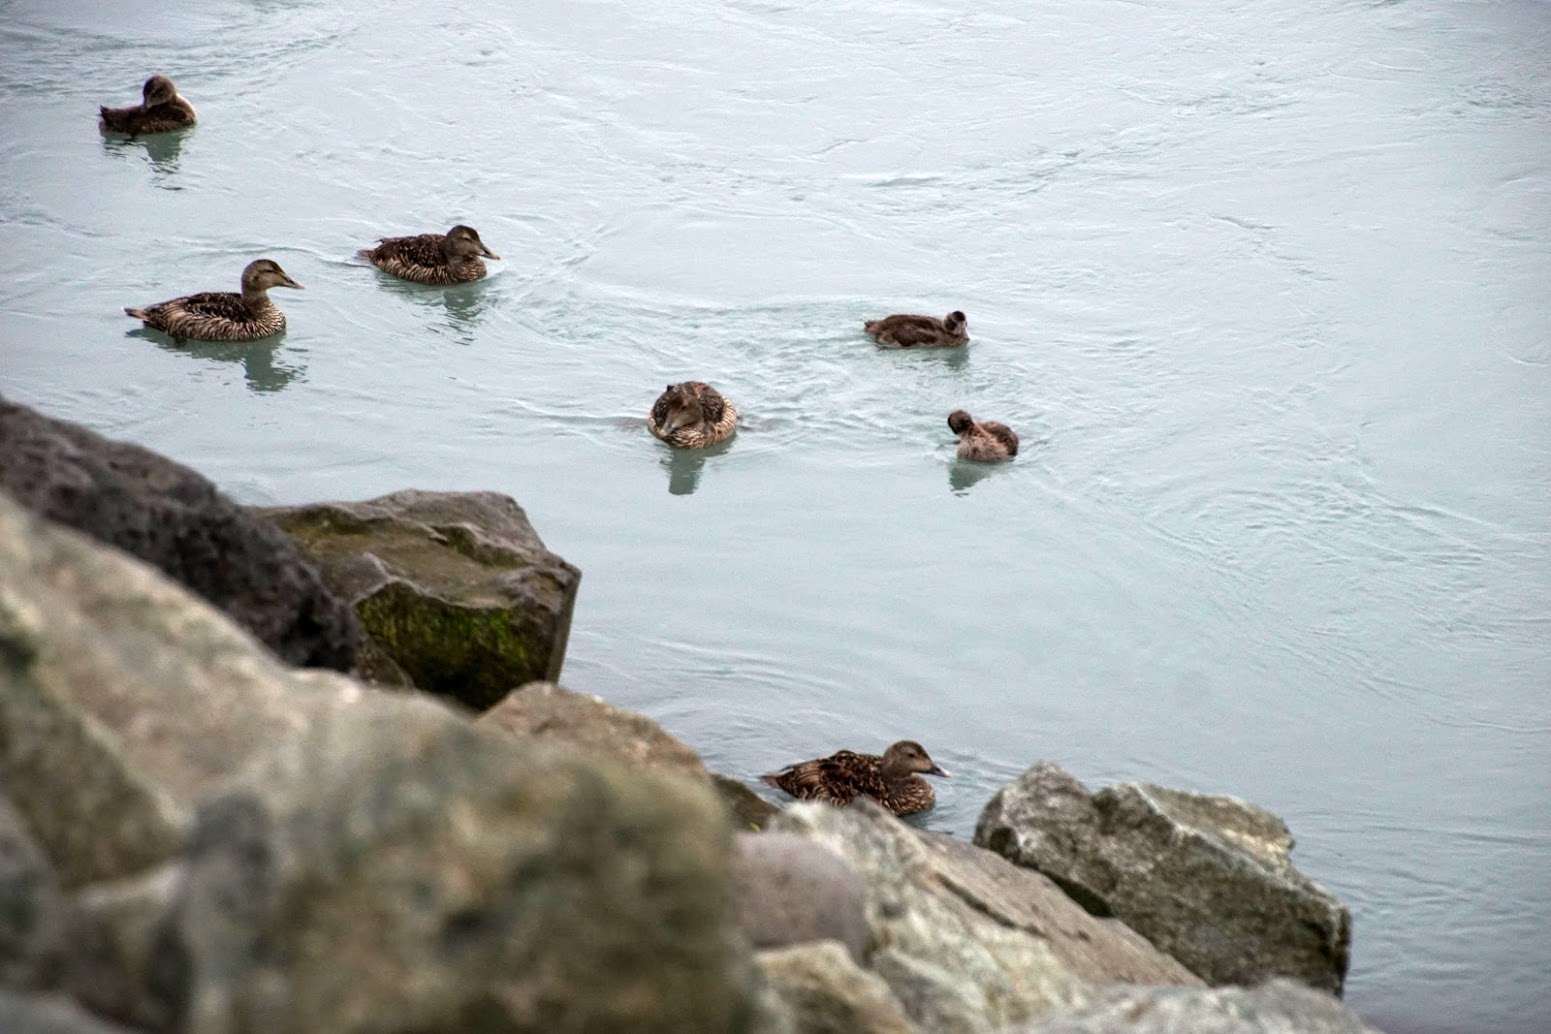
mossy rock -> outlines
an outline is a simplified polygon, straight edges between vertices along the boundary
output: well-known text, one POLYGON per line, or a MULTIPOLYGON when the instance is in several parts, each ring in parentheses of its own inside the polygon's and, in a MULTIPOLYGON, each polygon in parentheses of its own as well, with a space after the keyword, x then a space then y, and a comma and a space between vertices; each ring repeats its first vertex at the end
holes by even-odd
POLYGON ((559 679, 581 572, 546 548, 517 502, 496 493, 440 493, 409 490, 362 502, 317 504, 259 511, 293 536, 306 554, 319 564, 328 587, 351 603, 371 641, 365 655, 380 659, 371 668, 404 675, 418 687, 483 711, 515 687, 531 681, 559 679))

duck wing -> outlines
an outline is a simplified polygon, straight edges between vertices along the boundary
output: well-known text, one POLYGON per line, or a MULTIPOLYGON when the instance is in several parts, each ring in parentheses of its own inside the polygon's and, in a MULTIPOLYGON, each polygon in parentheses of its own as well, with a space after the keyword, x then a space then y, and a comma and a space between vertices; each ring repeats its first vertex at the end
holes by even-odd
POLYGON ((910 314, 896 314, 868 323, 865 328, 867 332, 882 340, 888 341, 902 347, 914 347, 933 344, 941 340, 943 333, 940 321, 934 317, 910 314))
POLYGON ((253 315, 240 294, 232 292, 206 292, 171 300, 152 307, 149 311, 165 313, 179 311, 195 316, 234 322, 244 322, 252 319, 253 315))
POLYGON ((432 267, 446 265, 444 247, 446 239, 444 234, 431 233, 413 236, 382 239, 376 247, 367 250, 367 256, 374 260, 397 260, 406 264, 432 267))
POLYGON ((778 772, 761 777, 764 782, 783 790, 799 799, 820 800, 843 805, 860 795, 869 793, 868 786, 874 781, 868 779, 867 772, 878 765, 878 758, 849 751, 841 751, 829 757, 796 763, 778 772))
POLYGON ((1018 436, 1008 427, 1000 422, 988 421, 980 424, 983 430, 1002 443, 1006 448, 1010 456, 1014 456, 1018 453, 1019 441, 1018 436))

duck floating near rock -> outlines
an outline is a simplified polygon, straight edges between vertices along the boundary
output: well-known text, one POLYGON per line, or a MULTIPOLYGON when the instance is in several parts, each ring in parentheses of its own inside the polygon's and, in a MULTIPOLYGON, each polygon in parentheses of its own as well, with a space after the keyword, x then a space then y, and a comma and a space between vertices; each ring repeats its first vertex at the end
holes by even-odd
POLYGON ((141 105, 123 108, 100 107, 100 129, 105 132, 127 133, 131 137, 169 132, 194 125, 198 116, 192 105, 178 93, 172 81, 163 75, 153 75, 144 84, 142 90, 143 99, 141 105))
POLYGON ((962 311, 954 310, 941 319, 932 316, 913 314, 896 314, 864 323, 864 331, 875 338, 880 346, 900 348, 935 348, 964 346, 968 341, 966 317, 962 311))
POLYGON ((126 314, 142 321, 146 326, 163 332, 180 342, 184 339, 208 341, 248 341, 270 336, 286 329, 286 317, 267 297, 267 290, 275 286, 302 289, 275 261, 265 258, 248 263, 242 274, 241 292, 207 292, 176 298, 143 308, 124 308, 126 314))
POLYGON ((375 247, 358 250, 357 255, 368 260, 378 268, 399 278, 423 284, 446 285, 477 281, 486 275, 487 268, 481 257, 499 260, 500 256, 484 245, 477 231, 467 225, 454 225, 446 234, 430 233, 407 237, 381 238, 375 247))
POLYGON ((653 405, 647 420, 648 429, 653 436, 673 446, 683 448, 702 448, 722 442, 732 435, 738 419, 737 410, 716 389, 703 382, 688 381, 678 384, 669 384, 653 405))
POLYGON ((935 790, 920 774, 948 777, 949 773, 936 764, 918 742, 905 740, 892 743, 881 756, 843 750, 827 757, 796 763, 776 772, 761 776, 761 781, 801 799, 818 800, 844 806, 859 796, 872 797, 897 816, 929 809, 935 805, 935 790))
POLYGON ((948 416, 948 426, 959 438, 957 456, 961 459, 982 462, 995 462, 1009 460, 1016 456, 1019 448, 1019 440, 1016 434, 1004 424, 993 421, 975 422, 969 413, 963 410, 956 410, 948 416))

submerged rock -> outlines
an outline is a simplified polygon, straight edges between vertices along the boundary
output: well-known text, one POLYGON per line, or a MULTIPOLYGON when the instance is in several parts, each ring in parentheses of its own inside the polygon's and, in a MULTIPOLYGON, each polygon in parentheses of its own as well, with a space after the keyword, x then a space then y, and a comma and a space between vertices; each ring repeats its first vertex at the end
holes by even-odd
POLYGON ((370 640, 364 669, 369 676, 388 682, 410 681, 417 687, 483 711, 516 687, 532 681, 558 681, 581 572, 547 549, 516 502, 495 492, 445 493, 408 490, 362 502, 326 503, 255 511, 288 531, 321 567, 326 584, 354 607, 370 640))
POLYGON ((1054 1009, 1086 1002, 1095 987, 1113 983, 1199 983, 1187 970, 1117 922, 1089 916, 1048 880, 967 844, 913 830, 870 802, 862 799, 843 809, 808 802, 793 805, 771 824, 772 831, 808 837, 833 850, 860 874, 865 890, 864 907, 872 946, 867 967, 885 980, 914 1024, 935 1034, 969 1034, 1029 1022, 1054 1009))
POLYGON ((131 1015, 138 1027, 184 1031, 335 1032, 469 1030, 526 1032, 745 1030, 753 1008, 755 966, 732 926, 729 896, 731 837, 720 806, 707 787, 492 733, 421 693, 378 693, 338 674, 287 669, 217 612, 130 558, 39 520, 0 496, 0 777, 80 908, 74 930, 92 953, 66 980, 99 1006, 131 1015))
POLYGON ((1197 989, 1174 987, 1112 989, 1088 1007, 1051 1016, 1017 1034, 1227 1034, 1379 1034, 1332 996, 1289 980, 1277 979, 1254 988, 1197 989))
POLYGON ((292 665, 350 670, 361 630, 349 608, 326 589, 315 567, 302 556, 294 542, 268 522, 255 518, 224 496, 203 475, 137 445, 113 441, 74 425, 0 399, 0 486, 28 509, 134 555, 214 605, 292 665))
POLYGON ((1287 859, 1293 840, 1278 817, 1236 798, 1186 793, 1146 784, 1121 784, 1093 794, 1058 766, 1041 762, 995 794, 980 816, 974 842, 1052 878, 1093 913, 1115 916, 1212 984, 1254 984, 1280 975, 1338 995, 1341 991, 1349 959, 1351 924, 1349 911, 1327 891, 1297 871, 1287 859))

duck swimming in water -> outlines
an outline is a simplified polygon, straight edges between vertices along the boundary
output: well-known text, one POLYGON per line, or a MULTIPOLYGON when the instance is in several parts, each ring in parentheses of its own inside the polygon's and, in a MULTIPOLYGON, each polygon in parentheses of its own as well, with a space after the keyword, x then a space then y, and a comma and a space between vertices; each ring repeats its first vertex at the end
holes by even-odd
POLYGON ((176 341, 191 339, 206 341, 243 341, 259 339, 281 332, 286 326, 286 316, 269 300, 266 291, 274 286, 302 289, 274 260, 258 259, 248 264, 242 274, 241 293, 209 292, 180 297, 142 308, 124 308, 126 314, 142 321, 146 326, 166 333, 176 341))
POLYGON ((380 239, 376 247, 358 250, 357 255, 368 260, 380 269, 399 278, 423 284, 446 285, 477 281, 486 275, 487 268, 481 257, 496 259, 501 258, 482 243, 477 231, 465 225, 456 225, 445 234, 423 234, 415 236, 380 239))
POLYGON ((992 421, 975 422, 967 411, 956 410, 948 416, 948 427, 960 438, 956 453, 960 459, 983 462, 993 462, 1009 460, 1017 455, 1019 444, 1018 436, 1004 424, 992 421))
POLYGON ((141 105, 123 108, 100 107, 100 129, 105 132, 127 133, 131 137, 169 132, 194 125, 197 120, 197 115, 192 105, 178 93, 172 81, 163 75, 153 75, 143 84, 141 105))
POLYGON ((702 382, 689 381, 678 384, 670 384, 654 403, 647 420, 648 429, 653 436, 675 447, 688 448, 702 448, 722 442, 732 435, 738 419, 737 410, 716 389, 702 382))
POLYGON ((934 348, 963 346, 968 342, 966 317, 962 311, 954 310, 941 319, 931 316, 911 314, 897 314, 864 323, 864 331, 876 338, 879 346, 903 348, 934 348))
POLYGON ((935 790, 919 773, 947 777, 949 773, 936 764, 918 742, 906 740, 891 744, 881 756, 842 750, 828 757, 796 763, 776 772, 761 776, 761 781, 801 799, 819 800, 844 806, 859 796, 871 797, 898 816, 929 809, 935 805, 935 790))

